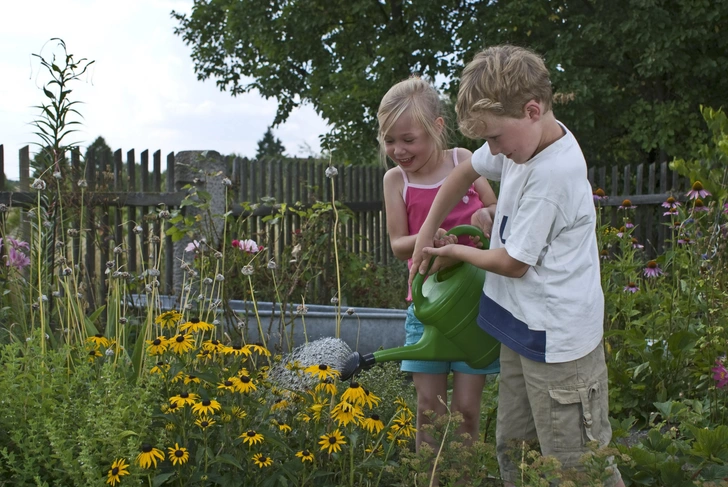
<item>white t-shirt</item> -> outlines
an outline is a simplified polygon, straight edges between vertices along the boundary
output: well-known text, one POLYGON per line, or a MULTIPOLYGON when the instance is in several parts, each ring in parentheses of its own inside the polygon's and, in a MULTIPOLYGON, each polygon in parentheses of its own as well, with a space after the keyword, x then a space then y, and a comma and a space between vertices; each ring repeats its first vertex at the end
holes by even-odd
POLYGON ((596 217, 591 186, 587 178, 587 165, 575 137, 562 125, 565 135, 524 164, 517 164, 501 154, 493 157, 486 143, 472 155, 472 163, 475 170, 485 178, 501 181, 490 247, 495 249, 504 247, 510 256, 531 266, 522 278, 510 278, 487 272, 477 323, 487 332, 518 353, 534 361, 557 363, 578 359, 592 351, 603 337, 604 301, 600 278, 600 267, 595 228, 596 217))

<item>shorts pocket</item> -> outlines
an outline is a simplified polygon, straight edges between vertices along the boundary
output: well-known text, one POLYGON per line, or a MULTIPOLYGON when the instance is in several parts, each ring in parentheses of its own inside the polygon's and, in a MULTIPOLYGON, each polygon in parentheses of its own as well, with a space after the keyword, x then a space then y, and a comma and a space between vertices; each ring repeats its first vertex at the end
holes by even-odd
POLYGON ((574 389, 550 389, 549 394, 551 398, 551 422, 553 438, 553 446, 555 451, 575 451, 582 450, 589 441, 598 441, 601 447, 610 441, 611 431, 608 421, 608 413, 605 408, 606 402, 602 396, 603 392, 599 382, 596 382, 586 387, 578 387, 574 389))

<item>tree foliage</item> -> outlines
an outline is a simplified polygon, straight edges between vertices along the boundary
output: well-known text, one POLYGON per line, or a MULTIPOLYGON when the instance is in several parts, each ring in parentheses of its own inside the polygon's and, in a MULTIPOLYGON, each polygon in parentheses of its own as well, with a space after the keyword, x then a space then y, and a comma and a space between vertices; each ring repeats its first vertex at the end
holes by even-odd
POLYGON ((255 158, 258 160, 265 158, 285 157, 285 148, 280 139, 274 136, 271 126, 270 128, 269 126, 261 140, 258 141, 258 146, 255 158))
POLYGON ((308 101, 334 129, 323 137, 324 146, 334 149, 338 157, 352 161, 375 160, 376 110, 381 97, 391 85, 415 72, 437 80, 441 89, 452 97, 457 93, 457 78, 465 63, 484 46, 506 42, 526 46, 543 55, 550 68, 557 97, 556 115, 576 133, 591 165, 614 162, 643 162, 684 156, 707 138, 698 107, 725 105, 728 82, 723 69, 728 63, 728 3, 705 0, 574 0, 499 0, 351 0, 343 3, 320 0, 195 0, 191 15, 172 13, 179 23, 175 31, 190 47, 199 79, 215 78, 219 87, 235 95, 253 90, 279 101, 275 124, 285 121, 293 108, 308 101))

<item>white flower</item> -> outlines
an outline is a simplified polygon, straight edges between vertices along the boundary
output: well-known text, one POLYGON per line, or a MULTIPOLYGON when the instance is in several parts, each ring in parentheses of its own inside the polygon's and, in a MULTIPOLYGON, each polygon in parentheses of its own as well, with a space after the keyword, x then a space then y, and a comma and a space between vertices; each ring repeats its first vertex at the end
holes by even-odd
POLYGON ((253 273, 253 266, 251 265, 247 265, 243 267, 241 271, 243 275, 248 276, 252 275, 253 273))
POLYGON ((31 186, 33 189, 40 190, 45 190, 46 188, 46 182, 41 179, 35 179, 31 186))
POLYGON ((337 297, 335 296, 333 297, 332 297, 330 301, 331 301, 332 304, 337 304, 339 301, 337 297))
POLYGON ((77 184, 79 187, 84 188, 88 186, 88 184, 86 180, 84 179, 80 179, 77 184))
POLYGON ((62 175, 60 171, 55 171, 57 172, 53 172, 53 177, 56 179, 62 179, 62 175))
POLYGON ((228 178, 226 177, 222 179, 222 184, 227 187, 231 187, 232 185, 232 181, 228 178))
POLYGON ((338 171, 336 167, 334 166, 328 166, 325 172, 326 177, 331 178, 337 175, 338 173, 338 171))
POLYGON ((219 282, 221 282, 225 280, 225 279, 224 275, 220 274, 218 274, 215 276, 215 280, 219 282))
POLYGON ((277 268, 277 266, 276 262, 272 259, 268 262, 267 267, 268 269, 272 269, 273 270, 277 268))

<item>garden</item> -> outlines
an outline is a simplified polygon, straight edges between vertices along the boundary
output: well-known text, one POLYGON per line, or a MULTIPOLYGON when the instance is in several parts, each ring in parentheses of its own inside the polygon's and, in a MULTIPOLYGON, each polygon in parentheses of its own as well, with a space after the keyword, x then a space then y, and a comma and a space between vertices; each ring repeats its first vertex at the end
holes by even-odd
MULTIPOLYGON (((435 470, 440 485, 500 485, 494 442, 498 379, 489 381, 483 396, 481 435, 470 445, 455 433, 460 417, 451 413, 426 426, 441 448, 414 450, 414 387, 395 362, 378 365, 347 381, 340 381, 338 366, 350 347, 338 340, 343 315, 357 316, 355 290, 372 286, 371 263, 344 250, 342 224, 353 215, 339 201, 317 201, 307 209, 279 208, 279 212, 298 212, 297 242, 273 260, 264 252, 276 243, 247 233, 249 213, 212 215, 224 222, 218 235, 210 235, 205 221, 185 221, 183 208, 204 205, 192 192, 182 208, 155 207, 135 226, 135 244, 152 250, 137 273, 128 272, 130 251, 126 242, 115 242, 105 268, 103 305, 92 307, 86 298, 82 251, 77 253, 70 240, 83 228, 88 206, 67 207, 61 194, 72 187, 84 188, 84 179, 70 180, 64 162, 65 142, 76 106, 69 87, 87 65, 68 55, 65 64, 44 61, 53 78, 44 91, 47 98, 36 127, 50 164, 36 170, 32 186, 35 201, 25 207, 27 219, 20 222, 20 208, 0 205, 0 387, 5 390, 0 418, 0 484, 18 486, 146 485, 151 486, 355 486, 435 485, 435 470), (306 327, 307 295, 320 267, 326 266, 332 291, 329 301, 337 311, 335 337, 300 345, 267 343, 271 327, 261 319, 256 303, 266 300, 282 307, 276 326, 283 336, 292 336, 294 327, 306 327), (169 235, 193 239, 177 261, 184 278, 175 306, 168 306, 160 290, 160 256, 169 235), (226 308, 231 296, 248 302, 252 311, 244 321, 226 308), (29 225, 29 240, 20 238, 22 225, 29 225), (136 307, 133 297, 142 295, 146 304, 136 307), (253 328, 260 340, 246 339, 253 328)), ((519 486, 599 486, 604 465, 613 457, 628 486, 728 486, 727 347, 728 121, 725 112, 704 106, 701 112, 713 138, 690 159, 675 159, 670 166, 691 180, 692 190, 667 197, 654 224, 668 233, 664 250, 652 258, 634 235, 634 205, 627 199, 618 208, 616 226, 601 203, 608 197, 603 188, 594 188, 606 307, 605 332, 613 441, 610 447, 583 457, 584 471, 565 471, 553 458, 541 457, 534 445, 524 445, 517 460, 522 474, 519 486)), ((382 296, 402 295, 406 272, 398 266, 395 272, 376 270, 382 296)), ((333 186, 338 170, 330 160, 326 181, 333 186)), ((222 179, 223 193, 230 190, 229 179, 222 179)))

